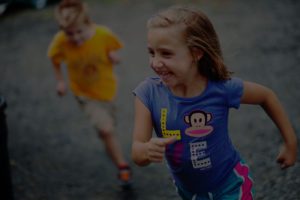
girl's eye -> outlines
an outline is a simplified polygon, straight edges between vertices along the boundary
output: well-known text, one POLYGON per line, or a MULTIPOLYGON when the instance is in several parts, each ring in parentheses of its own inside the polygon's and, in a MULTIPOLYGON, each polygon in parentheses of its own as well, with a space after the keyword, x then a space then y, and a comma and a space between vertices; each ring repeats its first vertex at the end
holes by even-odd
POLYGON ((167 57, 171 57, 173 54, 170 52, 162 52, 162 54, 161 52, 162 56, 167 57))
POLYGON ((152 57, 154 57, 154 51, 150 50, 148 50, 148 54, 152 57))

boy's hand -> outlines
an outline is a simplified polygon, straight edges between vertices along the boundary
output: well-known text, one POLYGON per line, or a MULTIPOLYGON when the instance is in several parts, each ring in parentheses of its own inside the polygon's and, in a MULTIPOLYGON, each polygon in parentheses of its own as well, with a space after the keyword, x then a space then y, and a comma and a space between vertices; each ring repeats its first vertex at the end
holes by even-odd
POLYGON ((115 65, 119 64, 121 60, 120 59, 120 58, 116 52, 112 51, 111 52, 110 51, 108 55, 109 57, 110 62, 111 61, 113 65, 115 65))
POLYGON ((177 140, 176 137, 171 137, 169 138, 152 138, 147 144, 147 155, 148 159, 150 162, 154 162, 158 163, 162 162, 164 158, 164 154, 166 149, 166 145, 170 144, 176 141, 177 140))
POLYGON ((56 91, 57 89, 57 94, 61 97, 65 95, 66 93, 66 86, 64 82, 65 81, 59 81, 57 84, 56 91))
POLYGON ((281 168, 284 169, 294 165, 296 161, 297 157, 297 145, 289 146, 285 144, 284 144, 281 149, 279 154, 277 158, 277 162, 279 163, 281 168))

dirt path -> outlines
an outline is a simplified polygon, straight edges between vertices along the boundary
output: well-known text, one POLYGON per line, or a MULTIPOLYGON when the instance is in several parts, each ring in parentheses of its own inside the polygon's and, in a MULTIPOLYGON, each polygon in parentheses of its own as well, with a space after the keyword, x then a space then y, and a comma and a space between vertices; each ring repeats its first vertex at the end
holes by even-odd
MULTIPOLYGON (((55 93, 55 82, 50 63, 46 56, 47 46, 57 29, 53 16, 53 5, 41 11, 23 10, 0 16, 0 94, 7 98, 8 106, 6 112, 9 131, 9 146, 15 196, 17 200, 36 200, 40 199, 55 200, 91 200, 95 199, 112 200, 156 200, 178 199, 165 165, 153 165, 143 168, 133 166, 134 174, 134 190, 125 193, 116 186, 116 172, 111 162, 106 156, 102 145, 91 127, 80 111, 70 93, 64 98, 58 98, 55 93)), ((220 37, 226 62, 238 77, 264 84, 272 88, 281 99, 299 135, 300 131, 299 121, 300 117, 299 106, 300 96, 299 89, 300 83, 299 74, 300 52, 299 43, 300 39, 299 10, 299 2, 291 0, 283 2, 267 0, 263 2, 239 1, 195 1, 212 20, 220 37)), ((124 61, 116 70, 119 75, 120 86, 118 104, 118 133, 124 147, 124 151, 129 159, 133 116, 133 98, 130 91, 146 76, 152 73, 148 67, 145 37, 145 21, 156 11, 169 5, 171 1, 123 1, 111 3, 104 3, 95 0, 89 1, 91 14, 95 21, 108 26, 121 37, 126 46, 121 52, 124 61)), ((300 199, 300 176, 299 163, 294 167, 286 171, 280 171, 275 161, 281 138, 276 128, 260 108, 246 106, 242 106, 239 111, 233 111, 231 115, 231 129, 233 141, 249 164, 255 181, 257 199, 270 200, 278 199, 291 200, 300 199)))

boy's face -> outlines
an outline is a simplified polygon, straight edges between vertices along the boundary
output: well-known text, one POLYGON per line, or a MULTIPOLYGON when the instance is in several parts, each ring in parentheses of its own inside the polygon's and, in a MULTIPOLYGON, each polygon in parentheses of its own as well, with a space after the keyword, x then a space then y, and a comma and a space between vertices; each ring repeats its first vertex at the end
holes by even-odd
POLYGON ((86 24, 82 23, 78 23, 63 29, 66 35, 69 40, 69 41, 78 46, 82 45, 89 37, 90 29, 89 31, 90 27, 86 24))

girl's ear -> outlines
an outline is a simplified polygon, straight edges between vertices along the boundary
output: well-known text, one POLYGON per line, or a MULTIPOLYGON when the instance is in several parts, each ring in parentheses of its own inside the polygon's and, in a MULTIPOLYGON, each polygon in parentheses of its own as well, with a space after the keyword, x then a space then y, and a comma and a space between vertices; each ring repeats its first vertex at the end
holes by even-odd
POLYGON ((196 47, 193 47, 192 49, 192 53, 193 57, 196 62, 200 61, 204 54, 203 50, 200 49, 196 47))

